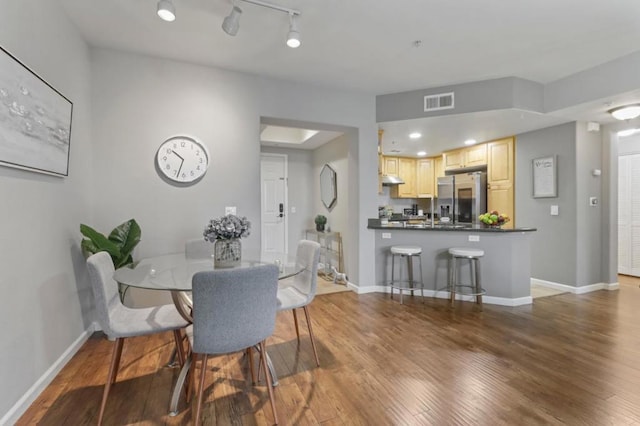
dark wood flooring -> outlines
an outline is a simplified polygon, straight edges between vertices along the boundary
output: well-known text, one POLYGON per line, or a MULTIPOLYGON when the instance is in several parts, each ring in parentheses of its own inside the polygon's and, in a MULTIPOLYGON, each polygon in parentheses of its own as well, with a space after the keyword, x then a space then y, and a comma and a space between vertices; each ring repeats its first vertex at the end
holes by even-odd
MULTIPOLYGON (((460 302, 451 310, 444 299, 405 298, 405 306, 381 294, 356 295, 350 292, 318 296, 310 308, 322 366, 316 368, 301 314, 301 344, 296 342, 291 313, 279 313, 277 328, 268 348, 281 381, 275 392, 281 425, 527 425, 550 424, 579 425, 640 425, 640 280, 622 276, 620 291, 599 291, 583 295, 565 294, 535 300, 534 305, 512 308, 486 305, 481 313, 471 302, 460 302)), ((155 336, 129 339, 125 343, 120 374, 106 407, 105 425, 180 425, 192 423, 192 412, 183 397, 178 417, 168 417, 169 394, 179 370, 165 366, 173 347, 170 333, 155 336)), ((80 350, 19 421, 18 425, 95 425, 113 343, 97 332, 80 350)), ((216 358, 210 362, 204 409, 204 424, 235 425, 271 424, 272 418, 266 390, 262 383, 255 387, 249 383, 246 363, 240 354, 216 358)))

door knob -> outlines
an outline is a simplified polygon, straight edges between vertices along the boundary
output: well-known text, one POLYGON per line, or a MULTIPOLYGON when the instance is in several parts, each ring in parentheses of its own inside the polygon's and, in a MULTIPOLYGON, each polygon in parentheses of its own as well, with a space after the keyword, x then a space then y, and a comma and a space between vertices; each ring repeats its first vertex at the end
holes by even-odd
POLYGON ((281 218, 284 217, 284 207, 283 203, 280 203, 279 206, 279 216, 277 216, 281 218))

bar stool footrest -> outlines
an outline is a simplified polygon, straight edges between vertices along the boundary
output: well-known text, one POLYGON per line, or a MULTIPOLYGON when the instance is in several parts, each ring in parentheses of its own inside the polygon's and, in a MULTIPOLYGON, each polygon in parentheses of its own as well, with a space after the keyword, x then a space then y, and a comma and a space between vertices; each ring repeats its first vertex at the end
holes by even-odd
POLYGON ((477 292, 475 286, 469 285, 463 285, 457 284, 459 285, 455 285, 455 289, 456 293, 462 296, 479 296, 484 295, 486 294, 486 290, 482 288, 481 287, 480 292, 477 292), (461 291, 457 290, 459 289, 463 290, 461 291))
POLYGON ((416 281, 411 282, 402 280, 398 280, 396 281, 392 281, 388 282, 388 286, 393 289, 406 290, 419 290, 424 289, 424 285, 422 282, 416 281), (413 284, 413 286, 410 285, 413 284))

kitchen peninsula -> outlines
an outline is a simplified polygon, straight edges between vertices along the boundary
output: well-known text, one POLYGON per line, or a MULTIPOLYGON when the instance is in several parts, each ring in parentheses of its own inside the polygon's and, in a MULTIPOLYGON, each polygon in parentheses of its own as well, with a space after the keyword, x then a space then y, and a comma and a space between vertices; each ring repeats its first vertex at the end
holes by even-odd
MULTIPOLYGON (((390 247, 394 245, 414 245, 422 248, 422 262, 425 296, 433 296, 446 299, 449 295, 447 289, 448 249, 454 247, 470 247, 484 250, 484 256, 480 262, 481 283, 486 292, 483 301, 489 304, 516 306, 532 303, 530 288, 531 266, 530 240, 535 228, 516 228, 512 229, 490 228, 483 225, 457 224, 416 225, 404 223, 383 225, 379 219, 368 219, 368 229, 375 230, 375 267, 376 285, 387 287, 390 275, 391 261, 388 255, 390 247)), ((469 283, 469 269, 466 265, 462 267, 462 280, 469 283)), ((472 300, 467 296, 463 296, 463 300, 472 300)))

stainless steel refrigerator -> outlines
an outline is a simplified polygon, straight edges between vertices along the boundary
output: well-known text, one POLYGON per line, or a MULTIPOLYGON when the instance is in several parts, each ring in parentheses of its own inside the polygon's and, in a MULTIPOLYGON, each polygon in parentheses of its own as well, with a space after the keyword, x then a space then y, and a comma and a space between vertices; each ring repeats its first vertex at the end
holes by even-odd
POLYGON ((438 198, 437 211, 442 222, 442 218, 449 218, 449 223, 467 223, 474 224, 479 223, 478 216, 486 211, 487 205, 487 177, 485 172, 472 172, 474 173, 458 174, 438 178, 438 198))

